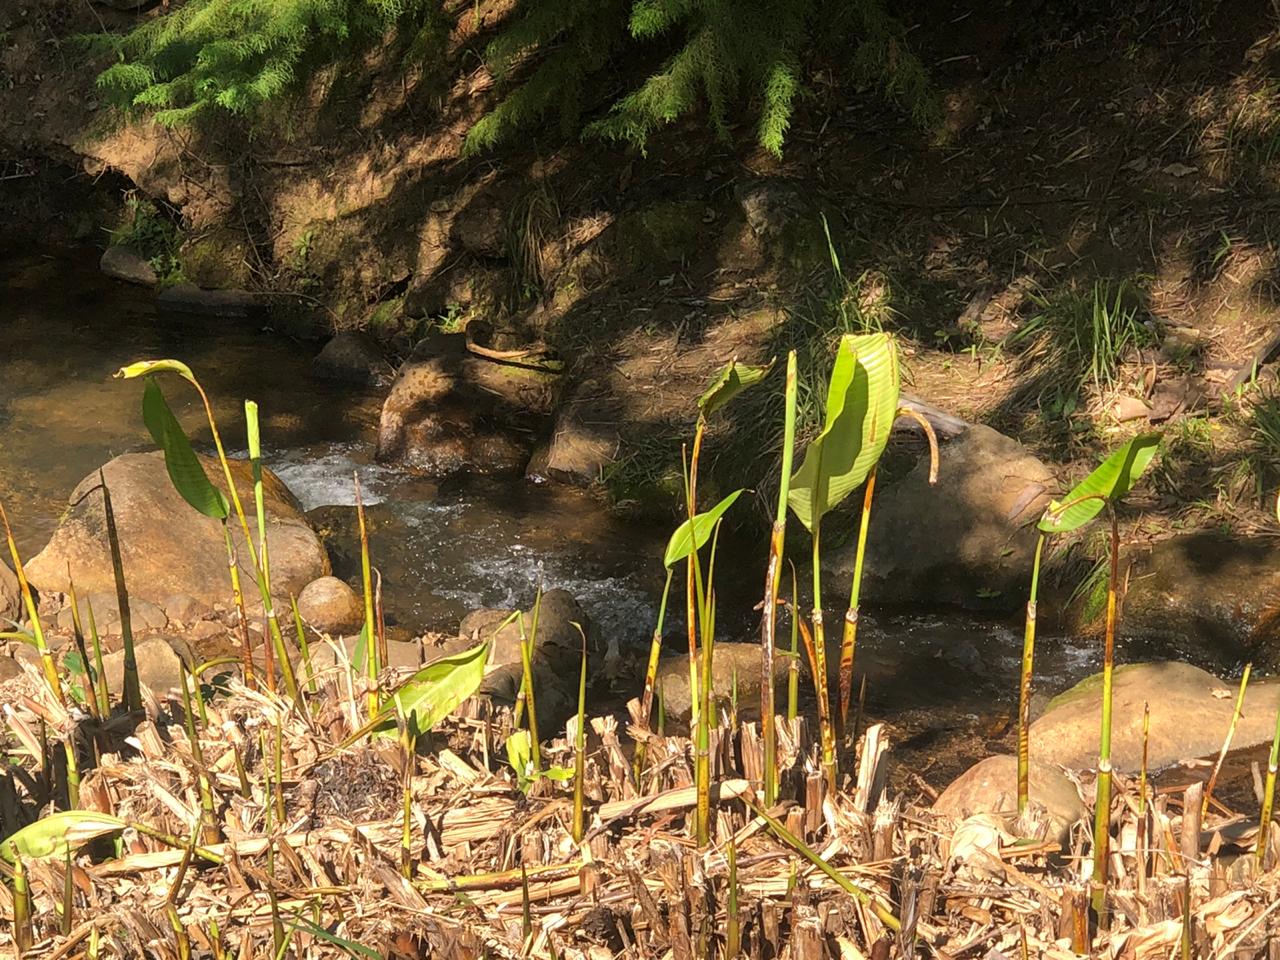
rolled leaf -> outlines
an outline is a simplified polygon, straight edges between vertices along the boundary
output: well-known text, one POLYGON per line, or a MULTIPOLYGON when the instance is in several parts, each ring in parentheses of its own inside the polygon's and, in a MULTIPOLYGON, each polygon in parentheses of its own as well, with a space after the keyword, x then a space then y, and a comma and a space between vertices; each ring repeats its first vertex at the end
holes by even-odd
POLYGON ((168 474, 175 489, 199 513, 220 520, 228 518, 230 507, 225 497, 209 480, 184 431, 169 407, 154 377, 147 379, 143 399, 143 419, 155 442, 163 451, 168 474))
POLYGON ((1154 432, 1136 436, 1114 452, 1060 501, 1053 501, 1037 527, 1044 533, 1062 533, 1076 530, 1096 517, 1108 502, 1116 502, 1125 496, 1152 461, 1161 439, 1160 433, 1154 432))
POLYGON ((57 858, 64 860, 86 843, 105 835, 123 830, 128 825, 123 820, 97 811, 81 810, 71 810, 52 813, 10 835, 0 845, 0 858, 12 864, 14 847, 23 859, 57 858))
POLYGON ((669 569, 706 543, 719 520, 745 490, 740 489, 730 494, 709 510, 683 522, 673 533, 668 543, 664 556, 664 565, 669 569))
POLYGON ((194 373, 188 366, 180 361, 172 359, 161 359, 163 360, 139 361, 121 368, 114 374, 114 378, 133 379, 144 375, 162 372, 174 372, 193 384, 197 383, 194 373))
POLYGON ((824 428, 807 449, 804 461, 791 480, 788 501, 792 510, 808 529, 813 530, 827 512, 865 481, 887 444, 898 407, 900 381, 896 348, 889 334, 846 335, 841 340, 829 383, 824 428))
POLYGON ((698 406, 703 417, 708 417, 726 405, 741 392, 761 381, 772 369, 774 361, 770 361, 767 365, 753 365, 739 364, 735 357, 720 371, 710 387, 698 400, 698 406))

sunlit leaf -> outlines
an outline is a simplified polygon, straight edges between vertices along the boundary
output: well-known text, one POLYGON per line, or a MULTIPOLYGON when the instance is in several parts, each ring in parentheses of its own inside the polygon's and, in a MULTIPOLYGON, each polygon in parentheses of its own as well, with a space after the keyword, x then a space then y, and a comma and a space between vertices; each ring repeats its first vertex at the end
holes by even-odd
POLYGON ((124 379, 133 379, 144 375, 162 372, 172 372, 176 373, 193 384, 197 382, 192 371, 185 363, 172 359, 160 359, 162 360, 139 361, 121 368, 115 373, 113 377, 124 379))
POLYGON ((685 520, 673 533, 668 543, 664 556, 664 565, 669 568, 701 547, 706 543, 719 520, 744 491, 740 489, 728 495, 708 511, 698 514, 691 520, 685 520))
POLYGON ((803 464, 791 479, 788 503, 806 528, 813 530, 827 512, 865 481, 887 444, 898 407, 900 381, 896 348, 889 334, 845 335, 840 343, 828 387, 825 424, 821 433, 809 444, 803 464))
POLYGON ((773 366, 773 361, 766 365, 751 365, 741 364, 735 359, 729 362, 718 374, 714 382, 698 400, 699 409, 704 417, 708 417, 726 405, 740 393, 759 382, 769 373, 773 366))
POLYGON ((1159 433, 1153 432, 1136 436, 1114 452, 1060 501, 1052 502, 1038 526, 1041 531, 1048 533, 1060 533, 1074 531, 1096 517, 1106 504, 1123 498, 1150 464, 1158 448, 1161 437, 1159 433))
POLYGON ((396 690, 393 700, 383 706, 382 713, 394 717, 396 698, 405 717, 412 717, 417 732, 426 732, 477 691, 483 678, 490 644, 486 641, 459 653, 440 658, 422 668, 396 690))
POLYGON ((143 395, 143 419, 155 442, 163 451, 167 470, 174 488, 192 507, 202 514, 217 519, 226 519, 229 513, 229 505, 223 494, 209 480, 184 431, 169 407, 156 381, 148 377, 143 395))
POLYGON ((368 960, 382 960, 383 954, 365 945, 339 936, 328 931, 300 914, 294 914, 294 930, 301 930, 317 939, 334 945, 357 957, 368 958, 368 960))
POLYGON ((13 847, 23 859, 57 858, 63 860, 87 843, 99 837, 123 830, 127 825, 125 821, 100 812, 84 810, 71 810, 52 813, 14 833, 0 842, 0 859, 13 863, 13 847))

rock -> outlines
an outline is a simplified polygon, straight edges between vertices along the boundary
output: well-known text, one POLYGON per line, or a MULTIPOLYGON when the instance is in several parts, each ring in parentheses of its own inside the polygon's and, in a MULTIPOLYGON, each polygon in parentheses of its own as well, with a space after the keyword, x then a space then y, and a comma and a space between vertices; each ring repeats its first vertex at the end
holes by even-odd
MULTIPOLYGON (((941 446, 938 484, 928 484, 929 462, 923 457, 905 478, 876 493, 867 547, 862 597, 873 603, 925 602, 981 609, 1016 609, 1025 602, 1037 535, 1033 524, 1050 500, 1055 479, 1047 467, 1015 441, 983 425, 974 425, 958 438, 941 446)), ((855 552, 852 544, 833 554, 827 566, 844 579, 852 574, 855 552)))
POLYGON ((181 283, 166 288, 157 294, 156 303, 160 308, 175 312, 226 318, 243 318, 265 308, 265 302, 255 294, 244 290, 207 290, 190 283, 181 283))
POLYGON ((1225 666, 1248 660, 1269 671, 1280 665, 1280 547, 1271 537, 1227 537, 1204 531, 1180 535, 1126 553, 1125 561, 1132 560, 1130 586, 1124 602, 1121 632, 1126 636, 1169 644, 1202 659, 1208 653, 1225 666))
POLYGON ((382 408, 376 454, 379 461, 402 460, 427 474, 441 476, 462 471, 489 473, 514 473, 522 470, 530 457, 526 433, 514 430, 538 411, 520 405, 518 387, 504 395, 498 383, 481 379, 481 368, 495 368, 500 365, 467 359, 462 335, 434 339, 442 348, 435 356, 403 365, 382 408))
MULTIPOLYGON (((383 667, 413 672, 418 670, 423 661, 423 649, 421 643, 415 641, 401 641, 387 639, 387 662, 383 667)), ((319 641, 309 642, 309 650, 313 669, 316 673, 333 667, 339 663, 332 643, 319 641)), ((335 638, 335 642, 340 642, 346 658, 346 662, 350 663, 355 655, 360 641, 359 636, 346 636, 339 639, 335 638)), ((357 669, 364 669, 363 656, 357 665, 357 669)))
MULTIPOLYGON (((740 714, 748 716, 759 715, 758 707, 761 688, 761 647, 754 643, 717 643, 713 649, 712 692, 716 703, 724 707, 731 702, 736 683, 737 701, 740 714)), ((660 662, 656 681, 661 693, 666 717, 688 721, 691 710, 691 700, 689 692, 689 658, 685 655, 666 658, 660 662)), ((787 675, 788 662, 785 656, 775 655, 774 674, 775 682, 781 683, 787 675)))
POLYGON ((613 404, 600 384, 590 381, 581 386, 557 413, 554 430, 550 439, 536 451, 525 473, 531 477, 556 479, 564 482, 588 485, 599 481, 605 469, 615 460, 620 443, 619 420, 613 404))
MULTIPOLYGON (((934 813, 961 820, 976 814, 993 814, 1011 818, 1017 816, 1017 760, 1015 756, 1000 755, 986 758, 968 769, 953 781, 933 804, 934 813)), ((1071 829, 1087 812, 1076 787, 1060 767, 1038 760, 1033 756, 1029 771, 1029 796, 1032 804, 1041 804, 1048 816, 1053 836, 1061 841, 1065 840, 1071 829)))
POLYGON ((463 249, 477 256, 494 259, 506 256, 506 226, 503 211, 496 206, 474 203, 455 217, 452 229, 453 236, 463 249))
POLYGON ((189 627, 211 612, 211 608, 192 597, 184 594, 175 594, 165 599, 162 605, 165 613, 169 620, 178 622, 189 627))
POLYGON ((302 591, 297 600, 299 614, 307 625, 318 632, 335 636, 358 631, 363 623, 364 613, 362 600, 347 583, 333 576, 326 576, 309 583, 302 591))
POLYGON ((389 381, 390 368, 377 343, 372 337, 362 331, 344 331, 331 338, 313 362, 312 373, 317 378, 334 380, 359 386, 379 386, 389 381))
MULTIPOLYGON (((100 636, 120 636, 122 631, 120 613, 117 595, 114 590, 108 594, 102 592, 79 596, 78 604, 81 622, 86 638, 89 634, 89 609, 92 608, 96 628, 100 636)), ((164 629, 168 622, 168 618, 164 610, 156 604, 135 596, 130 596, 128 604, 132 630, 135 634, 147 631, 164 629)), ((58 613, 56 621, 58 629, 68 634, 72 633, 74 626, 74 613, 68 605, 58 613)))
POLYGON ((777 239, 788 225, 797 218, 804 215, 806 208, 797 188, 784 181, 766 179, 740 182, 735 188, 735 195, 751 230, 758 238, 777 239))
POLYGON ((231 632, 226 625, 212 620, 200 620, 191 625, 186 634, 193 643, 204 643, 218 637, 228 636, 231 632))
POLYGON ((16 575, 4 562, 0 560, 0 619, 17 618, 21 607, 20 589, 16 575))
MULTIPOLYGON (((172 488, 161 452, 120 455, 102 468, 111 494, 130 597, 158 604, 175 594, 184 594, 207 606, 229 601, 231 591, 221 522, 195 512, 172 488)), ((105 527, 102 498, 96 472, 84 479, 71 494, 69 507, 48 545, 26 565, 27 576, 38 590, 67 594, 69 565, 80 594, 115 594, 115 585, 105 527)), ((313 580, 330 572, 328 556, 286 486, 267 469, 263 478, 273 587, 284 601, 313 580)), ((247 599, 258 596, 239 523, 233 518, 229 525, 241 563, 240 575, 247 599)), ((248 461, 232 461, 232 471, 242 495, 251 490, 251 473, 248 461)), ((207 475, 221 488, 224 484, 221 466, 211 457, 200 457, 207 475)), ((256 522, 250 509, 250 530, 257 541, 256 522)))
MULTIPOLYGON (((1158 662, 1117 666, 1113 678, 1112 768, 1135 774, 1142 764, 1143 704, 1150 708, 1149 769, 1155 772, 1183 761, 1217 755, 1230 725, 1238 683, 1221 680, 1199 668, 1180 662, 1158 662)), ((1074 769, 1097 767, 1101 698, 1101 674, 1086 679, 1052 700, 1042 715, 1030 727, 1030 753, 1034 759, 1074 769)), ((1276 699, 1280 681, 1266 680, 1251 682, 1232 743, 1233 749, 1269 743, 1274 732, 1276 699)))
MULTIPOLYGON (((194 655, 184 640, 155 636, 140 641, 135 644, 135 655, 140 683, 158 694, 181 689, 181 676, 180 665, 185 662, 189 668, 194 662, 194 655)), ((103 668, 109 689, 115 697, 123 690, 124 670, 124 652, 123 650, 103 655, 103 668)))
POLYGON ((21 675, 23 671, 21 666, 17 660, 12 657, 6 656, 0 656, 0 683, 21 675))
POLYGON ((155 286, 158 281, 157 273, 147 258, 137 249, 128 245, 118 245, 107 248, 100 260, 100 269, 102 273, 113 278, 146 286, 155 286))

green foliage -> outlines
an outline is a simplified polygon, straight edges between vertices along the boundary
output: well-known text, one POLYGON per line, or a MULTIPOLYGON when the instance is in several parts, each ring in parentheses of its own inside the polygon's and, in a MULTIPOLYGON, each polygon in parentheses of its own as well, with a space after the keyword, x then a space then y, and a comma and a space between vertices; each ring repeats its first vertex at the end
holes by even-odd
POLYGON ((126 217, 110 234, 111 244, 131 246, 150 262, 162 284, 175 283, 183 279, 178 254, 182 241, 181 231, 177 223, 161 211, 153 201, 130 194, 125 201, 126 217))
POLYGON ((744 491, 740 489, 728 495, 708 511, 696 515, 690 520, 686 520, 672 533, 664 554, 664 565, 669 569, 706 544, 720 519, 744 491))
POLYGON ((1136 436, 1114 452, 1068 493, 1062 500, 1052 502, 1037 527, 1044 533, 1062 533, 1077 530, 1098 515, 1108 503, 1115 503, 1122 499, 1146 470, 1158 449, 1161 439, 1161 433, 1153 432, 1136 436))
POLYGON ((272 0, 188 0, 167 15, 150 19, 126 35, 97 35, 89 39, 92 46, 115 54, 119 61, 100 75, 98 86, 120 106, 152 111, 156 120, 170 126, 188 123, 210 107, 247 115, 278 98, 312 70, 357 42, 378 38, 395 25, 416 25, 425 31, 439 13, 436 0, 272 0))
POLYGON ((230 514, 230 505, 223 495, 209 480, 184 431, 169 407, 154 377, 147 376, 142 406, 144 422, 157 445, 163 450, 168 474, 175 489, 191 506, 203 515, 224 521, 230 514))
POLYGON ((814 531, 825 514, 864 482, 885 449, 897 411, 900 383, 896 346, 889 334, 881 333, 843 337, 829 382, 825 424, 821 433, 810 444, 803 463, 791 481, 789 500, 791 508, 810 531, 814 531))
MULTIPOLYGON (((591 136, 644 148, 653 132, 703 108, 717 136, 727 139, 734 109, 749 102, 759 144, 780 156, 808 62, 818 46, 857 82, 876 84, 925 124, 937 115, 922 65, 906 47, 902 26, 886 13, 884 0, 857 0, 845 5, 809 0, 521 0, 485 51, 486 62, 504 87, 504 98, 469 131, 464 149, 474 155, 554 118, 565 136, 584 130, 591 136), (607 69, 647 77, 611 101, 600 75, 607 69)), ((392 33, 409 38, 407 62, 424 61, 443 32, 447 9, 439 0, 189 0, 165 15, 152 18, 126 35, 103 34, 88 38, 92 47, 114 55, 118 61, 99 76, 99 86, 118 106, 150 112, 164 125, 184 125, 212 108, 246 116, 279 98, 321 66, 392 33)))

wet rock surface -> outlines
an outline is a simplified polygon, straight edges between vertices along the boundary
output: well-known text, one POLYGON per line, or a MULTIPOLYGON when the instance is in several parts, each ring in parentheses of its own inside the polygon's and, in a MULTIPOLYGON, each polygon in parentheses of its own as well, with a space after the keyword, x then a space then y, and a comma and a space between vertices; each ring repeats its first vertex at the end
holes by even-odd
POLYGON ((379 386, 390 382, 392 370, 376 340, 362 331, 343 331, 328 341, 313 361, 312 374, 321 379, 332 380, 359 386, 379 386))
POLYGON ((157 273, 147 258, 136 248, 126 245, 111 246, 103 253, 99 263, 101 271, 107 276, 128 282, 146 286, 154 286, 158 281, 157 273))

